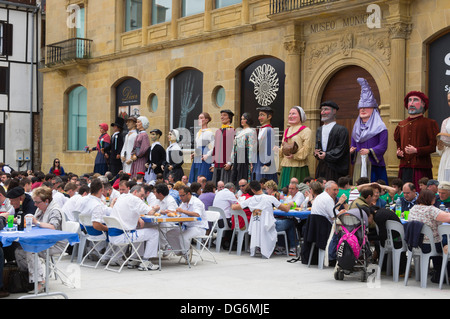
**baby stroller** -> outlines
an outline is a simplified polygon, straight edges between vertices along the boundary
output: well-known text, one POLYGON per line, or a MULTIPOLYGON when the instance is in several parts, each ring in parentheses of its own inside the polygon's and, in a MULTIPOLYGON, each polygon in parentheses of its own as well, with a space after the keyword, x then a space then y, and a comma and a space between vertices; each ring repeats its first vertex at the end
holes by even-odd
POLYGON ((366 214, 358 204, 356 208, 352 209, 338 216, 337 217, 336 208, 334 209, 335 221, 335 232, 338 237, 338 243, 336 249, 337 262, 335 267, 334 278, 337 280, 344 280, 344 275, 348 275, 355 272, 361 272, 361 282, 366 282, 368 277, 367 268, 371 252, 367 236, 368 219, 366 214))

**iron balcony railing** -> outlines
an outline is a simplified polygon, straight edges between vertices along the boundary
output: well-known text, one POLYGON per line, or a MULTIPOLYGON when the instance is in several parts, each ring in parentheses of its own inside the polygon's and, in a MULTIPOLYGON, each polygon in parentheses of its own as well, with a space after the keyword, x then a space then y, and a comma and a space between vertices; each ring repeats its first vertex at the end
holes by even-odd
POLYGON ((54 64, 64 62, 69 60, 82 59, 87 59, 91 58, 91 54, 92 40, 81 38, 72 38, 67 40, 48 45, 46 55, 46 64, 54 64))
POLYGON ((270 0, 270 14, 274 14, 296 10, 303 8, 321 4, 335 2, 341 0, 270 0))

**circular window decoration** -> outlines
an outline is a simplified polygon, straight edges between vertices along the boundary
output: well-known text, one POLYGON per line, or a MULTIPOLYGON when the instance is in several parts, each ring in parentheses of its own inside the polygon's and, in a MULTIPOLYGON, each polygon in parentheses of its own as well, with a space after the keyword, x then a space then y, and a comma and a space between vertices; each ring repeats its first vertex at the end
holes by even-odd
POLYGON ((148 105, 149 111, 154 112, 156 112, 158 108, 158 99, 156 94, 152 93, 150 95, 148 99, 148 105))
POLYGON ((222 86, 218 86, 214 89, 213 94, 213 100, 217 107, 221 107, 224 105, 226 96, 225 90, 222 86))

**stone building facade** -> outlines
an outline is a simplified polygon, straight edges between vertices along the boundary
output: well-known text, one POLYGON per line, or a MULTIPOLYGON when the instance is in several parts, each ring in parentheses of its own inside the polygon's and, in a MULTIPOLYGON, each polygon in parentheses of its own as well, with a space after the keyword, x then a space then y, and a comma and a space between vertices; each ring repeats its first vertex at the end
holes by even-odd
MULTIPOLYGON (((389 131, 389 146, 385 157, 389 177, 397 176, 398 167, 393 134, 396 124, 408 116, 402 102, 405 94, 412 90, 421 90, 430 95, 431 106, 428 116, 435 118, 439 124, 450 114, 446 101, 445 91, 450 85, 450 2, 443 0, 341 0, 327 1, 243 0, 231 5, 220 5, 221 1, 206 1, 198 13, 186 14, 189 1, 171 0, 166 8, 156 5, 165 1, 135 0, 48 0, 46 13, 47 25, 46 38, 47 48, 46 67, 41 69, 44 78, 42 144, 43 169, 50 166, 55 157, 60 158, 65 169, 80 174, 92 171, 95 154, 84 154, 83 143, 93 147, 99 134, 98 123, 112 123, 118 115, 140 114, 149 117, 151 127, 163 130, 162 143, 167 146, 167 132, 182 123, 192 131, 194 118, 203 110, 212 115, 211 128, 220 127, 219 113, 221 109, 232 109, 236 115, 234 125, 239 127, 239 118, 243 111, 254 112, 255 103, 271 105, 276 111, 276 123, 283 132, 289 108, 299 104, 305 109, 308 120, 305 124, 315 131, 320 124, 319 103, 328 98, 339 103, 338 122, 351 129, 358 114, 357 107, 360 91, 356 78, 362 76, 368 80, 380 106, 381 115, 389 131), (195 97, 189 100, 193 106, 187 118, 181 119, 185 101, 181 97, 189 84, 195 97), (77 88, 82 88, 84 101, 81 113, 74 112, 72 103, 79 103, 72 93, 77 88), (432 73, 433 61, 440 61, 442 69, 432 73), (74 46, 79 52, 64 56, 74 46), (75 128, 73 123, 75 119, 80 120, 75 128)), ((439 157, 433 154, 434 172, 439 167, 439 157)), ((315 160, 312 154, 309 160, 310 171, 314 172, 315 160)))

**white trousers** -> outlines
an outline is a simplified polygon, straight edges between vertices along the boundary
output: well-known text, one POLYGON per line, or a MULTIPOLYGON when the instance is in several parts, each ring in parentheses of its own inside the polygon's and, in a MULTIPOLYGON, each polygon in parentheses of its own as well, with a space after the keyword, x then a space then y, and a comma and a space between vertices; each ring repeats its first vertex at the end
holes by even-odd
MULTIPOLYGON (((143 256, 140 249, 139 254, 145 259, 157 257, 158 244, 159 238, 159 233, 157 229, 153 228, 144 228, 140 229, 137 229, 135 233, 128 233, 133 243, 145 242, 145 247, 143 256)), ((128 242, 124 234, 117 236, 111 236, 109 237, 111 244, 116 245, 124 244, 128 242)))

